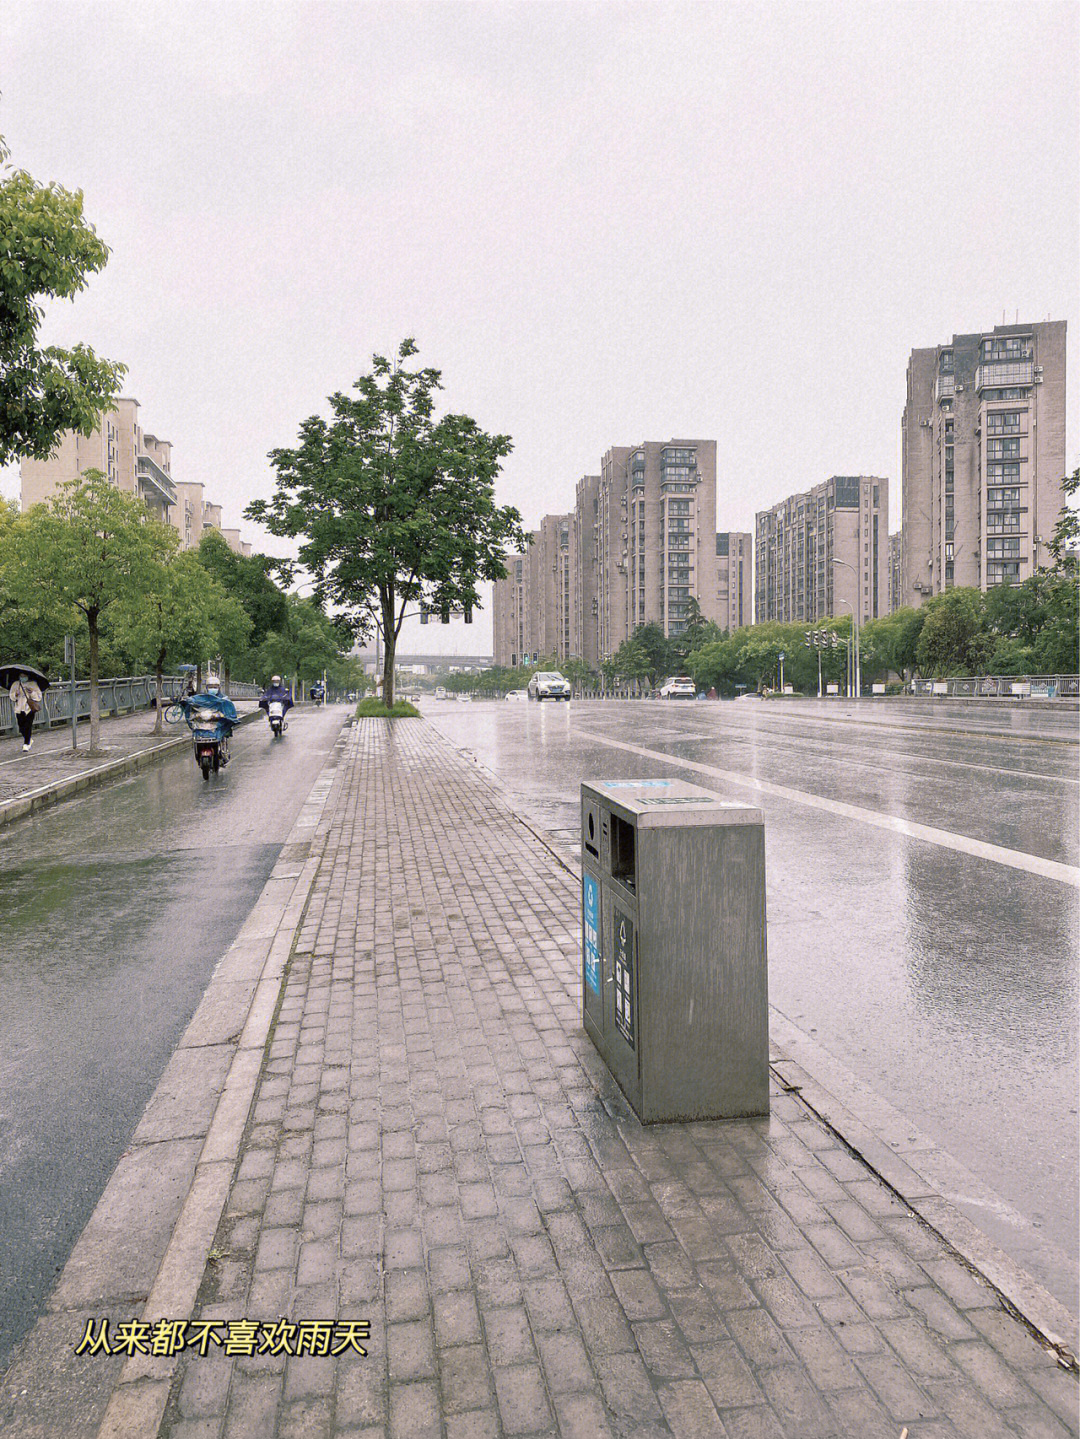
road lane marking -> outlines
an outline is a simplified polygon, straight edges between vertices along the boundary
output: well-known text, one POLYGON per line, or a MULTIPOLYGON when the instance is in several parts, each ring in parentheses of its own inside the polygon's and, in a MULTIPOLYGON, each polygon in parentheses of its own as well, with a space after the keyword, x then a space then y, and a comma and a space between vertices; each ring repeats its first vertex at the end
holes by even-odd
POLYGON ((899 834, 1080 888, 1080 868, 921 824, 894 816, 777 784, 699 762, 685 760, 660 751, 612 739, 574 725, 574 732, 588 740, 681 768, 709 775, 715 778, 899 834))
MULTIPOLYGON (((713 735, 683 734, 675 730, 670 731, 671 738, 681 743, 710 740, 716 743, 725 740, 740 743, 748 743, 760 739, 763 733, 767 739, 778 739, 784 742, 781 747, 796 751, 799 745, 820 747, 812 754, 823 760, 878 771, 891 770, 891 766, 866 760, 854 761, 844 752, 842 743, 814 735, 798 736, 789 731, 775 730, 760 731, 727 729, 716 731, 713 735)), ((945 765, 1012 777, 1026 777, 1049 783, 1080 786, 1080 778, 1069 775, 1054 775, 1043 772, 1019 770, 1006 765, 979 764, 906 751, 884 749, 875 746, 875 756, 899 758, 919 763, 945 765)), ((929 780, 930 776, 912 775, 929 780)))

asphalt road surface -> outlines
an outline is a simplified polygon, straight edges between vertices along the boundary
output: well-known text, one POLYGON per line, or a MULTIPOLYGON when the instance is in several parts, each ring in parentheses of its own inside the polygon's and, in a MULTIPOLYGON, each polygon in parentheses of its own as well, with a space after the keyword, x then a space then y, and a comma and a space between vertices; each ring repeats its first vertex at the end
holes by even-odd
POLYGON ((770 1001, 775 1009, 905 1116, 979 1182, 968 1194, 959 1178, 956 1197, 978 1226, 1075 1312, 1077 1305, 1077 1135, 1078 717, 1075 711, 940 702, 769 702, 748 699, 728 702, 424 702, 422 711, 461 749, 469 751, 516 795, 523 811, 574 846, 578 843, 580 780, 674 775, 764 811, 766 827, 770 1001))
POLYGON ((140 773, 0 829, 0 1349, 1 1371, 14 1344, 32 1325, 128 1141, 219 960, 253 905, 347 714, 341 706, 293 712, 285 739, 274 743, 262 721, 243 727, 233 736, 233 760, 221 774, 204 783, 187 748, 140 773))

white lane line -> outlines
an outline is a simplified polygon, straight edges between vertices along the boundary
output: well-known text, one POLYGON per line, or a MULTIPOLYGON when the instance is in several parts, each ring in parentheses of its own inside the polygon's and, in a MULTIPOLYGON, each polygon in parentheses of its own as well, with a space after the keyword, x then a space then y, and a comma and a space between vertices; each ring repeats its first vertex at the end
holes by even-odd
POLYGON ((682 759, 663 752, 612 739, 574 725, 574 732, 589 740, 681 768, 706 774, 719 779, 879 828, 1080 888, 1080 868, 978 840, 865 808, 751 777, 742 773, 682 759))
MULTIPOLYGON (((875 756, 897 758, 924 764, 933 764, 964 768, 1012 778, 1028 777, 1047 783, 1080 786, 1080 778, 1017 769, 1007 766, 958 761, 947 758, 875 747, 875 756)), ((843 750, 842 742, 834 742, 815 736, 796 737, 789 732, 771 730, 765 732, 769 739, 779 739, 785 742, 781 747, 797 752, 800 747, 820 746, 811 752, 822 759, 877 771, 890 770, 893 766, 865 761, 853 761, 843 750)), ((682 734, 673 729, 670 736, 680 742, 704 740, 742 742, 748 743, 761 736, 761 732, 746 731, 737 734, 732 730, 719 730, 714 735, 682 734)))

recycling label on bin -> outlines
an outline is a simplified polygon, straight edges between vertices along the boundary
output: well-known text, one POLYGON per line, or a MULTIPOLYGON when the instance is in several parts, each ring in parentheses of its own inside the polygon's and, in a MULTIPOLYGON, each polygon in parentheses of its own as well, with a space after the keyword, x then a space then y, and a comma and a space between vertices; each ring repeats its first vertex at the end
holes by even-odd
POLYGON ((583 914, 585 983, 595 995, 600 995, 599 900, 599 889, 597 880, 587 872, 583 874, 583 914))
POLYGON ((616 1027, 631 1048, 635 1048, 634 1029, 634 978, 633 974, 634 932, 633 922, 616 906, 614 912, 614 1018, 616 1027))

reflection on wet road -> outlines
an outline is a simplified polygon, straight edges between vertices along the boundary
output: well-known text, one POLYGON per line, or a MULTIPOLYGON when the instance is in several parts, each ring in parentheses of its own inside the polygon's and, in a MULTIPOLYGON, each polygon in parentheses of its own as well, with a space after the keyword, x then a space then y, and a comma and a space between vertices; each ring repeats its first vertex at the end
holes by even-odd
POLYGON ((1076 1309, 1077 1203, 1077 1040, 1078 806, 1076 713, 959 705, 764 703, 748 700, 725 703, 583 702, 552 708, 520 703, 426 704, 423 711, 457 746, 470 751, 516 795, 524 812, 576 848, 581 779, 672 774, 764 811, 766 823, 771 1003, 1004 1200, 1001 1206, 976 1198, 970 1211, 987 1233, 1063 1300, 1076 1309), (1029 1235, 1051 1242, 1034 1252, 1029 1235))
POLYGON ((242 728, 233 739, 233 763, 205 784, 186 750, 138 774, 0 830, 0 994, 0 1362, 1 1370, 11 1347, 32 1323, 131 1134, 222 953, 230 944, 254 902, 340 727, 345 712, 339 708, 298 714, 283 741, 273 744, 262 722, 242 728))

